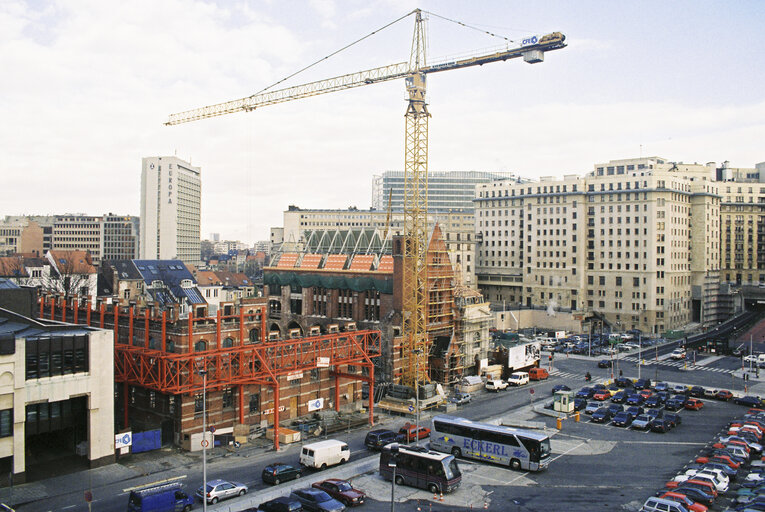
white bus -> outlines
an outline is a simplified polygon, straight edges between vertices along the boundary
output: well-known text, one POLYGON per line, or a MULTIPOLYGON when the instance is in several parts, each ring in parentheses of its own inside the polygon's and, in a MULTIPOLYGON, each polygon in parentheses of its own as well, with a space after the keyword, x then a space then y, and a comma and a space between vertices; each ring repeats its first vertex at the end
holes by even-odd
POLYGON ((450 453, 456 457, 466 457, 506 465, 516 470, 538 471, 545 469, 549 463, 551 451, 549 436, 540 432, 475 422, 463 418, 444 415, 438 415, 433 418, 433 426, 430 439, 430 447, 441 452, 450 453))

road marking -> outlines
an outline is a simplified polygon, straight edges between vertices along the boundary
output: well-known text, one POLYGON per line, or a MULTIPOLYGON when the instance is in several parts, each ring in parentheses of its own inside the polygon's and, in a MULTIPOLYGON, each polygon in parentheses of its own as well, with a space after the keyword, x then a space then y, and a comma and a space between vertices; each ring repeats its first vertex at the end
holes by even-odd
POLYGON ((73 508, 77 505, 71 505, 69 506, 63 507, 62 510, 71 509, 69 508, 73 508))
POLYGON ((698 445, 702 446, 708 443, 698 442, 688 442, 666 441, 620 441, 621 443, 642 444, 660 444, 683 445, 698 445))
POLYGON ((149 487, 160 485, 187 478, 187 475, 179 475, 181 476, 174 477, 145 484, 123 489, 122 494, 128 493, 134 490, 149 487))
POLYGON ((565 452, 564 452, 552 459, 551 460, 550 462, 553 462, 574 450, 577 449, 592 440, 589 438, 584 441, 578 445, 571 448, 565 452))

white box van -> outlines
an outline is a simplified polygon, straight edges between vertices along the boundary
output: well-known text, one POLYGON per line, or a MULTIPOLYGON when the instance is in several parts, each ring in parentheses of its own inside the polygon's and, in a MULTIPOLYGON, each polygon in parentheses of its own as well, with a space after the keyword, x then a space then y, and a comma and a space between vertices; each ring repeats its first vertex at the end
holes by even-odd
POLYGON ((299 461, 301 465, 314 468, 325 469, 329 466, 346 463, 350 458, 350 450, 347 443, 337 440, 327 440, 303 445, 300 455, 299 461))
POLYGON ((529 374, 526 372, 513 372, 509 377, 507 381, 509 385, 518 386, 524 385, 529 383, 529 374))

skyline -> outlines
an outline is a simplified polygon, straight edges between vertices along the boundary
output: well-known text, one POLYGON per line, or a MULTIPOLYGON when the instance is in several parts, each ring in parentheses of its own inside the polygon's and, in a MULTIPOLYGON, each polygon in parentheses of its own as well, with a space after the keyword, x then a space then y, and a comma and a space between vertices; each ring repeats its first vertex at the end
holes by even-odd
MULTIPOLYGON (((308 209, 369 208, 374 174, 402 169, 405 91, 401 80, 174 127, 162 126, 171 113, 250 95, 418 7, 513 39, 556 31, 566 34, 568 48, 546 54, 544 63, 530 66, 516 60, 431 76, 428 87, 431 171, 508 171, 530 178, 588 173, 596 162, 651 155, 684 162, 730 161, 732 167, 751 167, 765 160, 765 95, 763 87, 765 50, 758 31, 765 19, 765 4, 737 1, 736 8, 711 2, 621 4, 546 2, 541 4, 485 2, 476 7, 454 2, 300 2, 283 9, 279 2, 178 2, 123 4, 109 2, 14 2, 0 6, 0 63, 14 71, 0 86, 6 121, 0 128, 5 194, 0 216, 77 212, 139 215, 141 157, 175 155, 202 168, 202 237, 217 231, 222 238, 250 242, 268 239, 269 227, 282 225, 282 212, 292 204, 308 209)), ((414 20, 409 18, 287 82, 285 86, 407 60, 414 20)), ((498 45, 502 40, 429 16, 429 57, 436 58, 498 45)))

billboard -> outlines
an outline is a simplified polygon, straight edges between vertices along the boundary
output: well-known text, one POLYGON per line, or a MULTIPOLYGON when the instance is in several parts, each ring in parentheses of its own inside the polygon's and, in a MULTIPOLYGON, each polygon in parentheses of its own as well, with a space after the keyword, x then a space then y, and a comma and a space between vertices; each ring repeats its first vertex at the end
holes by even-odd
POLYGON ((508 353, 508 368, 512 371, 523 368, 527 368, 534 365, 540 360, 541 346, 541 342, 532 342, 524 344, 520 344, 509 348, 508 353))

